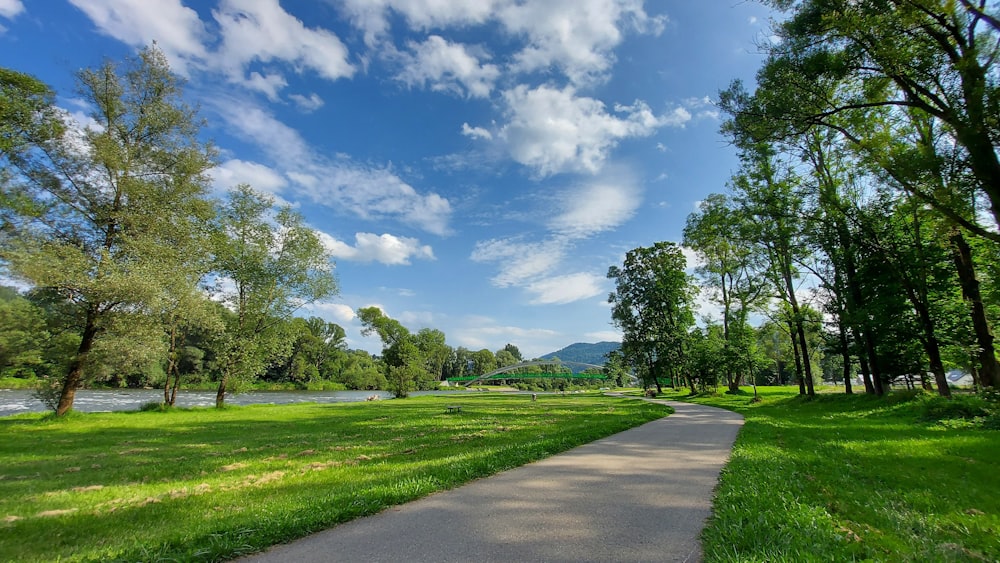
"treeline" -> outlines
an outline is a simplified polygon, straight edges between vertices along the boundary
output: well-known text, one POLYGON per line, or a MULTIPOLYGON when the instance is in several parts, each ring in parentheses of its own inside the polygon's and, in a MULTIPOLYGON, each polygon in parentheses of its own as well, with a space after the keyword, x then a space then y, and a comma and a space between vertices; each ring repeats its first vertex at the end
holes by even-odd
POLYGON ((0 376, 41 381, 40 395, 60 416, 72 408, 75 391, 85 384, 164 388, 164 403, 172 405, 182 384, 217 386, 217 406, 223 406, 227 393, 258 384, 390 390, 402 398, 413 389, 436 389, 444 378, 481 374, 522 361, 517 346, 475 351, 447 346, 443 332, 425 328, 414 334, 376 308, 358 310, 366 333, 378 333, 385 346, 380 356, 346 348, 344 328, 316 317, 305 319, 295 316, 303 306, 338 293, 331 259, 316 233, 289 207, 275 208, 273 198, 240 184, 221 201, 210 197, 208 172, 215 164, 216 149, 199 140, 200 120, 182 98, 182 81, 171 72, 162 53, 150 47, 134 58, 77 73, 79 94, 91 109, 89 126, 83 128, 55 104, 52 89, 27 74, 0 68, 0 263, 4 274, 30 288, 23 293, 0 286, 0 376))
POLYGON ((993 328, 1000 317, 1000 93, 996 66, 1000 25, 984 3, 943 2, 817 0, 768 3, 788 15, 762 47, 767 56, 752 93, 737 81, 720 94, 720 106, 729 115, 721 130, 739 151, 741 164, 724 193, 710 195, 688 219, 682 243, 696 252, 698 287, 682 273, 685 263, 679 248, 667 242, 630 251, 623 267, 609 271, 618 288, 611 297, 615 319, 625 332, 623 351, 628 362, 644 374, 662 373, 692 386, 723 382, 735 391, 741 382, 786 381, 790 371, 805 395, 821 377, 843 381, 849 394, 854 374, 860 372, 865 392, 881 395, 903 375, 949 397, 948 369, 957 368, 971 373, 977 388, 1000 386, 993 328), (698 289, 722 310, 716 321, 695 329, 691 305, 698 289), (748 325, 751 314, 769 319, 758 329, 748 325))

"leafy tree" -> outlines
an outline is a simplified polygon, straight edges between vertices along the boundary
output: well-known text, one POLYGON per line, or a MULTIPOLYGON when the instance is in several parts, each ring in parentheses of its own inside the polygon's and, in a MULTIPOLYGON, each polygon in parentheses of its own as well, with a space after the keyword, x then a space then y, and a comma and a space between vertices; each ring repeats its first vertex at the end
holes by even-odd
POLYGON ((520 351, 516 345, 507 342, 503 349, 511 354, 517 363, 524 361, 522 355, 520 351))
POLYGON ((215 295, 235 314, 229 316, 225 332, 216 341, 216 355, 221 375, 216 398, 216 407, 224 406, 225 394, 232 386, 256 377, 275 361, 288 356, 291 344, 286 329, 296 310, 304 305, 335 295, 337 288, 330 257, 316 233, 305 225, 303 217, 285 206, 272 214, 274 198, 255 192, 249 185, 241 185, 232 191, 220 214, 216 238, 214 270, 218 276, 215 295))
POLYGON ((636 368, 647 387, 653 385, 661 392, 660 376, 677 377, 683 360, 685 343, 689 329, 694 323, 692 308, 694 289, 691 281, 685 272, 686 260, 678 245, 668 242, 659 242, 650 247, 641 247, 629 251, 621 268, 612 265, 607 278, 615 280, 616 288, 609 296, 608 301, 612 306, 612 320, 623 332, 622 351, 628 363, 636 368))
POLYGON ((408 329, 398 321, 387 316, 377 306, 358 309, 358 316, 363 325, 362 334, 367 335, 377 333, 383 343, 382 358, 385 364, 385 374, 391 391, 399 398, 405 398, 413 388, 425 389, 436 387, 438 379, 427 370, 427 358, 419 345, 425 346, 430 353, 438 355, 431 360, 434 365, 440 360, 441 370, 448 352, 444 348, 444 334, 439 331, 426 329, 419 338, 411 334, 408 329))
MULTIPOLYGON (((725 346, 731 346, 730 326, 745 324, 750 312, 761 305, 767 285, 763 272, 762 256, 754 250, 754 246, 749 239, 749 221, 731 198, 720 194, 712 194, 699 204, 699 210, 688 217, 684 232, 684 244, 695 251, 699 262, 696 271, 705 286, 711 300, 722 306, 721 320, 725 346)), ((730 390, 737 390, 740 382, 739 373, 727 370, 725 374, 730 390)))
POLYGON ((497 369, 497 364, 495 355, 489 349, 482 349, 471 354, 472 368, 472 373, 476 375, 483 375, 497 369))
POLYGON ((163 53, 147 47, 136 58, 79 72, 79 96, 90 105, 95 126, 82 131, 68 129, 67 118, 58 123, 48 94, 34 88, 4 89, 4 113, 11 112, 7 96, 14 94, 13 114, 28 115, 18 107, 40 108, 31 115, 41 120, 28 126, 27 134, 11 136, 8 128, 3 129, 5 155, 3 187, 4 238, 0 256, 11 275, 38 288, 51 288, 76 306, 81 324, 80 342, 62 382, 56 413, 62 416, 72 407, 75 391, 85 380, 92 350, 114 326, 128 327, 125 317, 153 308, 180 269, 191 257, 182 251, 189 246, 178 243, 211 217, 213 207, 205 197, 214 154, 211 148, 198 140, 198 122, 193 111, 182 103, 180 80, 171 73, 163 53))

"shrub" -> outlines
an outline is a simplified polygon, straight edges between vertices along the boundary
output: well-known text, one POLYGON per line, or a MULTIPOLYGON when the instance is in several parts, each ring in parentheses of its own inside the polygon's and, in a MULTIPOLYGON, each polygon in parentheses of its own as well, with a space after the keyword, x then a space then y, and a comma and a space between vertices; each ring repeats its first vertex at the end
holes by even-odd
POLYGON ((933 397, 926 400, 920 407, 921 419, 927 421, 936 421, 948 419, 972 419, 978 417, 988 417, 992 414, 989 403, 980 396, 955 396, 950 399, 943 397, 933 397))

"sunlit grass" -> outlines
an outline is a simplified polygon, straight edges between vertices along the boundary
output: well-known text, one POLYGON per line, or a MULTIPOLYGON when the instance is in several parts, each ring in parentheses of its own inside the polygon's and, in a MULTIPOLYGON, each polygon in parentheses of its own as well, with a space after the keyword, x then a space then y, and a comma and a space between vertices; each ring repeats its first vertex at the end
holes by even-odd
POLYGON ((702 537, 707 561, 1000 561, 1000 480, 996 479, 1000 460, 1000 432, 973 426, 921 421, 920 397, 908 400, 901 395, 884 399, 827 392, 810 401, 797 398, 797 388, 760 388, 762 402, 752 403, 746 394, 688 398, 685 391, 670 396, 742 412, 746 420, 718 488, 711 520, 702 537))
POLYGON ((0 561, 83 560, 218 560, 244 554, 484 476, 515 467, 666 415, 667 408, 638 401, 580 394, 568 396, 487 396, 431 397, 349 404, 308 404, 122 413, 74 414, 58 421, 39 414, 0 418, 0 561), (462 413, 446 415, 444 405, 462 404, 462 413))

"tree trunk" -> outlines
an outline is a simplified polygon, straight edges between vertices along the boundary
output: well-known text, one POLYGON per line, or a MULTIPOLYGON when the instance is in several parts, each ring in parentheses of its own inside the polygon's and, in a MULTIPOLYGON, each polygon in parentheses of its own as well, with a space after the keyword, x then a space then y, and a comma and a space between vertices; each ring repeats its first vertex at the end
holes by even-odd
POLYGON ((994 345, 994 338, 986 316, 980 290, 980 284, 976 274, 971 249, 960 231, 956 228, 951 237, 954 259, 964 299, 969 303, 978 348, 978 357, 980 365, 979 376, 982 385, 989 387, 1000 387, 1000 365, 997 361, 994 345))
POLYGON ((802 365, 794 324, 793 322, 789 321, 789 333, 793 349, 793 354, 795 362, 796 376, 798 380, 799 390, 800 395, 805 395, 806 393, 804 379, 802 375, 802 365))
POLYGON ((60 395, 59 401, 56 410, 56 416, 63 416, 72 408, 76 391, 83 379, 83 370, 89 353, 92 348, 98 332, 97 323, 98 314, 96 305, 89 305, 87 312, 85 325, 77 352, 69 367, 60 395))
POLYGON ((842 357, 843 367, 843 376, 846 394, 853 394, 851 377, 852 375, 850 353, 847 335, 847 331, 842 318, 838 323, 839 339, 842 357))
POLYGON ((220 380, 219 386, 217 391, 216 402, 216 408, 223 408, 224 404, 228 374, 226 370, 223 370, 222 376, 220 380))

